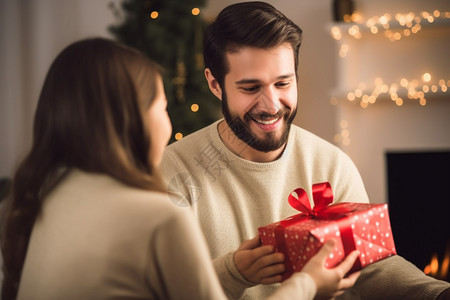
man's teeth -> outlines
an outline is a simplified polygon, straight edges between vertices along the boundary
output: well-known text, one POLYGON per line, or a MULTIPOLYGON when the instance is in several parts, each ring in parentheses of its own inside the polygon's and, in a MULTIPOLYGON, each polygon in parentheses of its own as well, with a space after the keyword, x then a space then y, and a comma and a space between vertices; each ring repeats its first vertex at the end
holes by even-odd
POLYGON ((269 120, 263 121, 265 120, 260 120, 254 119, 256 122, 261 124, 268 125, 273 124, 279 120, 279 118, 274 118, 276 119, 269 120))

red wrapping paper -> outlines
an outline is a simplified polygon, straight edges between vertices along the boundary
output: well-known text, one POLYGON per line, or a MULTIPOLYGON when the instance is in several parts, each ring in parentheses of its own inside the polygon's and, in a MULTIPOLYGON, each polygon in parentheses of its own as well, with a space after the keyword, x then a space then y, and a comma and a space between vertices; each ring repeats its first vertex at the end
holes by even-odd
POLYGON ((370 264, 390 256, 396 254, 389 218, 387 204, 343 203, 331 205, 333 198, 330 186, 327 182, 313 185, 313 195, 315 206, 311 208, 306 194, 303 189, 296 189, 289 197, 290 204, 295 208, 303 212, 281 221, 257 228, 263 245, 274 245, 277 251, 284 253, 286 258, 286 271, 283 275, 284 280, 290 277, 292 273, 300 271, 310 258, 316 254, 326 240, 335 239, 335 248, 324 264, 330 268, 338 265, 352 250, 359 250, 360 254, 351 271, 357 271, 370 264))

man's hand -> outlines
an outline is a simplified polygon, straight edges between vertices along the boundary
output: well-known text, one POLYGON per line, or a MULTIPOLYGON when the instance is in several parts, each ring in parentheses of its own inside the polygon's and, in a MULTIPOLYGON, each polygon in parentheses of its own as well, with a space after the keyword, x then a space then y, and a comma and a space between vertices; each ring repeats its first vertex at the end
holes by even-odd
POLYGON ((262 246, 258 234, 255 238, 244 241, 234 254, 234 262, 241 275, 247 280, 256 283, 269 284, 281 282, 282 278, 281 273, 285 272, 284 257, 283 253, 274 252, 274 246, 262 246))
POLYGON ((317 291, 315 299, 332 299, 344 293, 345 290, 353 286, 360 273, 360 272, 353 273, 347 278, 344 277, 351 268, 359 255, 359 251, 352 251, 337 267, 330 269, 326 268, 324 264, 328 256, 332 253, 335 243, 332 239, 325 243, 317 254, 311 258, 301 271, 309 274, 315 282, 317 287, 317 291))

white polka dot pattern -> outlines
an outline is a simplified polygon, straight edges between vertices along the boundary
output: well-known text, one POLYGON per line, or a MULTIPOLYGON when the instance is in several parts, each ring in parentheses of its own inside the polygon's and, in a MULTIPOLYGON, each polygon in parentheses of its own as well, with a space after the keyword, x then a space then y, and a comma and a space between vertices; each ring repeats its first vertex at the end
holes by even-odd
MULTIPOLYGON (((326 261, 326 267, 333 267, 341 262, 345 257, 345 252, 343 243, 339 226, 346 226, 352 233, 353 237, 353 241, 344 241, 351 247, 360 251, 360 255, 359 259, 362 267, 392 255, 396 254, 388 213, 387 204, 377 204, 345 203, 344 206, 350 210, 344 217, 336 220, 325 220, 311 219, 288 226, 284 228, 280 227, 281 221, 258 228, 261 240, 263 245, 274 245, 278 251, 285 252, 288 258, 287 263, 292 267, 293 271, 300 271, 306 263, 320 248, 325 241, 329 239, 334 239, 336 243, 335 249, 326 261), (281 237, 277 241, 284 240, 284 246, 277 244, 276 232, 283 232, 281 237)), ((289 271, 285 277, 286 279, 290 276, 289 271)), ((293 216, 285 220, 296 218, 293 216)))

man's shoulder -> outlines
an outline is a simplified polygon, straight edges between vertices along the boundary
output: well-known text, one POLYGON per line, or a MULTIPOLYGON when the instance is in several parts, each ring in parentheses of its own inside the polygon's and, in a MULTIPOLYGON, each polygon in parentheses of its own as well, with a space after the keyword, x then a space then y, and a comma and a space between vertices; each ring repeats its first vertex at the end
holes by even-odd
POLYGON ((185 150, 191 148, 195 148, 199 147, 203 144, 208 142, 211 138, 211 131, 213 126, 216 126, 216 122, 194 132, 171 144, 166 147, 166 150, 172 151, 185 150))

